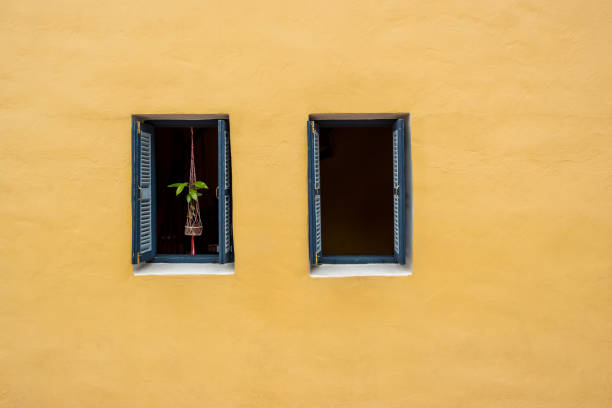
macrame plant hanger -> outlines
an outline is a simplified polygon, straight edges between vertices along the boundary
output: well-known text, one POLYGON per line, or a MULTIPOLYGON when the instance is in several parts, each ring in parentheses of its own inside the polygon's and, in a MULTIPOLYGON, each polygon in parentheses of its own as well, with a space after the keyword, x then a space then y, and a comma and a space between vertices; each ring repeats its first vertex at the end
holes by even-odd
MULTIPOLYGON (((187 204, 188 208, 184 234, 187 236, 191 236, 191 255, 195 255, 194 236, 201 236, 203 231, 203 227, 200 215, 199 201, 192 199, 187 204)), ((190 128, 191 146, 189 182, 189 189, 195 191, 196 189, 195 183, 197 179, 196 177, 194 157, 194 134, 193 127, 190 128)))

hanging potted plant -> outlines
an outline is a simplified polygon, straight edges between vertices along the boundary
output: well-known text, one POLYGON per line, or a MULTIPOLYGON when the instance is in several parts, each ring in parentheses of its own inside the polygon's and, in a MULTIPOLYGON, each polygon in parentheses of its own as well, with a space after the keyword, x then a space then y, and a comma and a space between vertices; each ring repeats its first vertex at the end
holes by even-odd
POLYGON ((198 197, 203 195, 197 190, 202 189, 208 189, 208 186, 202 181, 195 181, 191 186, 189 182, 171 184, 167 187, 176 188, 176 196, 178 196, 184 191, 186 192, 185 196, 188 207, 187 221, 185 227, 185 235, 192 236, 201 236, 203 229, 201 222, 198 222, 199 218, 199 208, 196 212, 196 206, 199 206, 198 197))
POLYGON ((208 189, 208 186, 202 181, 196 180, 194 157, 194 149, 193 128, 191 128, 191 147, 190 170, 189 182, 173 183, 167 187, 176 188, 176 196, 178 196, 184 191, 186 192, 185 196, 187 204, 187 217, 184 232, 185 236, 191 236, 191 255, 195 255, 194 236, 202 236, 203 228, 200 213, 198 197, 203 195, 197 190, 202 189, 208 189))

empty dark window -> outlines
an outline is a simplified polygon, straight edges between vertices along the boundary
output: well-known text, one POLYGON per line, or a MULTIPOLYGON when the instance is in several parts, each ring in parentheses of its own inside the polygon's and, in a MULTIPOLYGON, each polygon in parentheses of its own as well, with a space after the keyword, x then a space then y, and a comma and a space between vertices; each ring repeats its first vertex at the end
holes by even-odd
POLYGON ((381 127, 373 128, 320 128, 320 150, 321 196, 325 198, 321 200, 322 250, 324 255, 393 255, 393 218, 392 183, 392 133, 390 129, 381 127))
POLYGON ((406 215, 407 191, 405 177, 405 140, 404 119, 382 120, 324 120, 308 122, 309 159, 309 200, 310 258, 312 264, 329 263, 405 263, 406 243, 406 215))
POLYGON ((188 262, 221 263, 233 261, 230 147, 227 120, 135 120, 133 127, 133 242, 132 263, 151 262, 188 262), (191 254, 191 236, 184 235, 188 208, 186 200, 186 189, 177 197, 175 188, 168 188, 170 184, 189 181, 192 130, 194 146, 194 161, 197 180, 205 182, 208 188, 198 190, 202 195, 198 197, 199 212, 203 229, 201 235, 194 237, 194 255, 191 254))

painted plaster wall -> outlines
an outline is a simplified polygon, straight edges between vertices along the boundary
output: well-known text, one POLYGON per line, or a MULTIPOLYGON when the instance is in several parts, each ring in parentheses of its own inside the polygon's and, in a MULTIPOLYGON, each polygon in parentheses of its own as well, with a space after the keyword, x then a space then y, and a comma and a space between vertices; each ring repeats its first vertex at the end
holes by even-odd
POLYGON ((611 1, 323 1, 295 2, 29 1, 4 0, 0 5, 0 190, 0 407, 262 407, 266 406, 435 407, 603 407, 612 405, 612 142, 611 1), (411 112, 414 183, 414 276, 399 278, 311 279, 307 259, 306 122, 308 112, 411 112), (232 276, 134 277, 130 263, 130 115, 134 113, 230 113, 234 170, 236 274, 232 276))

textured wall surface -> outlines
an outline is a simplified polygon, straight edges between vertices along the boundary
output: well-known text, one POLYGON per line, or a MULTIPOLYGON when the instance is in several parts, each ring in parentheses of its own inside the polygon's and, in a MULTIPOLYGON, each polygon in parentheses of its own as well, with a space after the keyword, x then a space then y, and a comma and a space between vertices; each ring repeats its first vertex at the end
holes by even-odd
POLYGON ((280 1, 47 1, 3 0, 0 5, 0 341, 0 407, 9 407, 580 407, 612 407, 612 48, 612 1, 311 1, 299 3, 280 1), (399 278, 310 279, 307 255, 306 123, 308 112, 411 112, 414 183, 414 276, 399 278), (234 276, 133 277, 130 261, 130 115, 134 113, 229 113, 232 133, 236 260, 234 276))

